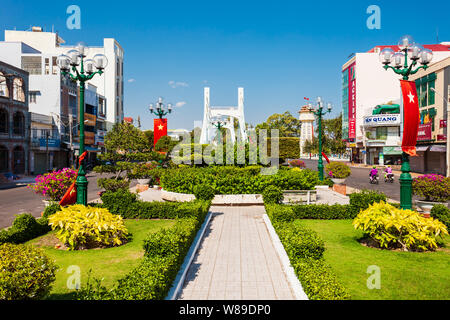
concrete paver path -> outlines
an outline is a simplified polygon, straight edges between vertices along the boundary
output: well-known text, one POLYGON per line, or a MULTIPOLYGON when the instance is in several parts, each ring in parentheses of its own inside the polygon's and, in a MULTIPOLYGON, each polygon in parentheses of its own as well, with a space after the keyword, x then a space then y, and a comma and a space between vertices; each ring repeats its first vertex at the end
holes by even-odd
POLYGON ((263 206, 240 207, 224 207, 214 206, 209 210, 214 214, 207 228, 201 244, 189 269, 179 299, 192 300, 255 300, 259 299, 270 300, 286 300, 295 299, 294 295, 284 272, 279 258, 274 248, 265 224, 262 217, 265 211, 263 206))

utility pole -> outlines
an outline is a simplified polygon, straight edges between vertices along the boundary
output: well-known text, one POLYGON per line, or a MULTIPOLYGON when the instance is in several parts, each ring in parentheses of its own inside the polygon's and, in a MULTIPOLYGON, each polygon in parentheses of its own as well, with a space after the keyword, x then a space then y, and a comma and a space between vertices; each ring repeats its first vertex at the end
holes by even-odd
POLYGON ((70 153, 69 151, 70 157, 70 166, 74 165, 73 164, 73 138, 72 134, 73 128, 73 115, 71 114, 69 114, 69 131, 70 149, 70 153))
POLYGON ((49 172, 49 154, 48 145, 49 133, 48 129, 44 132, 46 132, 46 171, 49 172))

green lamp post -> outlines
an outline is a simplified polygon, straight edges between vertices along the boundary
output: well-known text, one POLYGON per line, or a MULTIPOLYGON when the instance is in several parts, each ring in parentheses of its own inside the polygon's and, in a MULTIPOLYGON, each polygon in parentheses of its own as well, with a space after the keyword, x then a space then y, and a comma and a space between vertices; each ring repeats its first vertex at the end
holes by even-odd
POLYGON ((310 103, 309 105, 309 109, 318 119, 318 129, 319 149, 318 170, 320 182, 324 180, 324 169, 322 155, 322 134, 323 136, 322 127, 322 117, 326 114, 331 112, 332 107, 330 103, 329 102, 327 106, 327 110, 323 110, 323 102, 322 102, 320 97, 318 97, 317 102, 317 107, 313 107, 310 103))
POLYGON ((163 103, 163 98, 161 97, 159 97, 157 102, 155 103, 156 105, 155 106, 152 104, 149 105, 149 109, 151 113, 156 115, 159 119, 163 119, 163 117, 171 113, 172 111, 172 104, 170 103, 167 104, 167 110, 166 112, 164 107, 165 107, 163 103))
MULTIPOLYGON (((62 75, 68 75, 74 82, 79 82, 80 94, 79 114, 80 138, 80 156, 85 152, 85 137, 84 122, 85 105, 84 101, 85 83, 93 78, 97 74, 101 75, 107 65, 108 61, 105 55, 101 54, 97 54, 91 59, 83 60, 86 56, 86 48, 84 44, 80 43, 77 47, 77 49, 70 50, 66 55, 60 55, 57 60, 62 75), (94 66, 98 70, 94 71, 94 66), (80 70, 77 69, 79 65, 80 70), (71 69, 73 73, 70 72, 71 69)), ((77 194, 77 204, 87 205, 87 188, 88 182, 86 176, 85 166, 82 161, 80 165, 76 182, 77 194)))
MULTIPOLYGON (((414 42, 411 36, 406 35, 401 38, 398 44, 400 51, 395 53, 391 48, 385 48, 380 53, 380 60, 383 65, 385 70, 391 69, 397 74, 402 76, 403 80, 408 80, 410 75, 417 73, 421 69, 427 69, 428 65, 432 61, 433 54, 431 50, 422 48, 422 47, 414 42), (414 69, 418 62, 419 61, 421 65, 414 69)), ((402 156, 402 173, 399 180, 400 184, 400 207, 403 209, 412 209, 412 178, 410 172, 410 168, 409 155, 403 151, 402 156)))
POLYGON ((228 123, 228 122, 220 120, 216 120, 216 121, 211 122, 212 125, 217 128, 218 132, 218 142, 220 145, 221 141, 221 135, 222 137, 221 129, 225 127, 228 123))

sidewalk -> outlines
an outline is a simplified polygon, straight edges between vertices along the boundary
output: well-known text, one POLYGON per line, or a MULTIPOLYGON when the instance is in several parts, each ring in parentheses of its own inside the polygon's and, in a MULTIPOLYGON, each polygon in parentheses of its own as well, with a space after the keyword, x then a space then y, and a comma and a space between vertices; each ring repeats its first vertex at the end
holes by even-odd
POLYGON ((9 189, 26 186, 27 185, 35 182, 35 177, 33 176, 27 176, 20 179, 5 183, 0 183, 0 190, 9 189))
POLYGON ((264 207, 260 206, 244 207, 215 207, 210 208, 213 215, 192 264, 189 268, 183 288, 178 299, 187 300, 291 300, 295 298, 269 234, 263 219, 264 207))

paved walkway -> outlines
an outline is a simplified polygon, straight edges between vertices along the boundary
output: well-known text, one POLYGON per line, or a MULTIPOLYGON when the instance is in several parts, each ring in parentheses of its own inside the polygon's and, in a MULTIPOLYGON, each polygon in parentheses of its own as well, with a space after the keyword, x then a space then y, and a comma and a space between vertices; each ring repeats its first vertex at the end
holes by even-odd
POLYGON ((192 300, 255 300, 259 299, 270 300, 287 300, 294 299, 294 295, 291 289, 262 217, 265 212, 264 207, 260 206, 244 207, 221 207, 215 206, 210 209, 213 216, 207 228, 201 244, 189 269, 179 299, 192 300))

